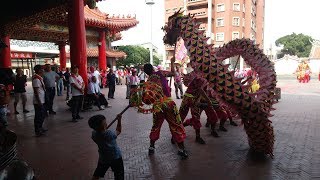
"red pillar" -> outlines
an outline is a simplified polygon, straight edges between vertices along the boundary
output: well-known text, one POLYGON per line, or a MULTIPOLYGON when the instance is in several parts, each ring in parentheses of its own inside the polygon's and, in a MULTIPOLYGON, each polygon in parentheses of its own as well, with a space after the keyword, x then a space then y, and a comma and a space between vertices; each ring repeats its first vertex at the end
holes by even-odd
POLYGON ((2 49, 1 51, 0 58, 0 67, 3 68, 11 68, 11 60, 10 43, 10 37, 7 35, 2 37, 3 42, 7 45, 7 47, 2 49))
POLYGON ((62 68, 66 68, 66 55, 65 42, 60 42, 59 45, 59 49, 60 65, 61 70, 62 68))
POLYGON ((86 38, 85 24, 84 15, 84 1, 82 0, 71 0, 70 4, 70 8, 68 14, 69 33, 70 51, 70 56, 71 66, 73 66, 77 65, 79 68, 79 73, 82 77, 87 86, 88 81, 87 72, 87 59, 86 38))
POLYGON ((99 63, 99 69, 106 70, 106 65, 107 67, 106 62, 106 40, 105 31, 103 30, 102 29, 99 33, 99 47, 98 45, 99 55, 98 59, 99 63))

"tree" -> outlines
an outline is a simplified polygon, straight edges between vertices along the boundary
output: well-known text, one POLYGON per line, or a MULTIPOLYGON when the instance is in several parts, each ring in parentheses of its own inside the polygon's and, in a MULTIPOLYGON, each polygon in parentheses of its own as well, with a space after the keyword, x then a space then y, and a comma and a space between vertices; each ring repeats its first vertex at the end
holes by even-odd
POLYGON ((301 33, 300 34, 292 33, 291 35, 287 35, 280 38, 276 40, 275 44, 278 46, 284 45, 283 46, 283 48, 278 56, 278 58, 282 58, 285 54, 293 55, 297 55, 299 57, 308 57, 310 53, 312 46, 312 45, 310 41, 314 40, 309 36, 301 33))
MULTIPOLYGON (((150 62, 150 57, 149 50, 144 48, 140 46, 129 45, 127 46, 120 46, 117 48, 121 51, 125 52, 127 55, 127 57, 116 62, 118 66, 123 66, 140 65, 145 64, 150 62)), ((153 55, 154 65, 158 65, 160 64, 160 60, 157 56, 153 55)))

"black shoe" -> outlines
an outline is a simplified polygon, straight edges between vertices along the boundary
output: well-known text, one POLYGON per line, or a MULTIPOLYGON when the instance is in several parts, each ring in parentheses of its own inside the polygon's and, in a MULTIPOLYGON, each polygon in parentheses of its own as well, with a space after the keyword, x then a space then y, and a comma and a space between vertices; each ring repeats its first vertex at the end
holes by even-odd
POLYGON ((205 127, 210 127, 210 123, 209 125, 208 121, 205 125, 205 127))
POLYGON ((180 158, 183 159, 187 159, 188 158, 188 154, 187 154, 186 150, 179 150, 177 154, 182 157, 180 158))
POLYGON ((219 130, 226 132, 227 132, 227 129, 225 127, 221 126, 220 125, 219 130))
POLYGON ((19 114, 19 112, 17 111, 15 111, 15 114, 19 114))
POLYGON ((149 155, 153 155, 155 151, 155 148, 153 147, 149 147, 148 153, 149 155))
POLYGON ((233 121, 230 121, 230 125, 234 126, 238 126, 238 124, 233 121))
POLYGON ((211 135, 215 137, 219 137, 218 133, 215 131, 211 131, 211 135))
POLYGON ((196 142, 200 144, 206 144, 204 140, 200 137, 196 137, 196 142))
POLYGON ((69 99, 69 97, 67 97, 66 100, 67 102, 69 99))
POLYGON ((29 111, 25 109, 24 111, 23 109, 23 113, 29 113, 31 111, 29 111))
POLYGON ((49 114, 51 114, 55 115, 57 113, 54 111, 49 111, 49 114))
POLYGON ((180 99, 179 95, 178 97, 177 95, 176 99, 180 99))
POLYGON ((83 119, 83 117, 79 116, 77 116, 76 119, 83 119))
POLYGON ((78 121, 75 117, 74 119, 73 117, 72 122, 78 122, 78 121))
POLYGON ((175 144, 175 142, 173 138, 171 138, 171 144, 175 144))
POLYGON ((36 132, 36 137, 40 137, 46 134, 42 132, 38 132, 37 134, 36 132))
POLYGON ((41 129, 41 132, 44 133, 48 131, 48 129, 41 129))

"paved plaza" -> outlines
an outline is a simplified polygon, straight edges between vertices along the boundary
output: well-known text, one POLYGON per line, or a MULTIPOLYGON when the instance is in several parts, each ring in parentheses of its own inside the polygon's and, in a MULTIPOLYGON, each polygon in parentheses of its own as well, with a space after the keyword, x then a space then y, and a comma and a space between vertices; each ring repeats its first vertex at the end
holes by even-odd
MULTIPOLYGON (((206 146, 195 143, 195 134, 192 127, 186 127, 187 135, 185 144, 191 156, 186 160, 180 160, 177 154, 177 148, 170 143, 171 135, 167 123, 164 123, 159 140, 156 144, 156 153, 152 156, 148 155, 149 140, 148 136, 152 125, 152 116, 137 113, 136 109, 131 108, 123 116, 123 130, 117 141, 122 151, 125 169, 125 179, 172 179, 231 180, 235 179, 248 180, 286 180, 320 179, 320 83, 314 76, 309 84, 299 84, 293 76, 279 77, 278 87, 282 87, 282 97, 275 106, 274 116, 271 118, 275 131, 274 159, 256 160, 248 154, 249 147, 243 126, 235 127, 226 124, 227 132, 218 131, 220 138, 211 137, 209 128, 202 127, 202 135, 206 142, 206 146)), ((32 111, 28 114, 10 115, 9 120, 9 129, 15 131, 18 136, 18 154, 20 158, 28 162, 34 169, 38 178, 42 180, 86 180, 90 179, 97 163, 98 157, 97 147, 91 139, 91 130, 88 126, 87 119, 94 114, 102 113, 108 118, 109 122, 129 103, 125 98, 125 86, 116 86, 116 99, 110 100, 112 108, 97 112, 95 106, 92 110, 81 113, 84 118, 77 123, 71 123, 71 115, 64 100, 66 96, 56 96, 54 105, 57 115, 49 115, 44 124, 49 130, 46 136, 38 138, 34 136, 33 120, 34 114, 32 103, 32 91, 29 86, 29 94, 28 109, 32 111)), ((113 179, 113 174, 110 169, 104 179, 113 179)), ((203 112, 202 123, 204 124, 206 118, 203 112)), ((182 100, 175 100, 179 106, 182 100)), ((115 129, 115 125, 110 128, 115 129)))

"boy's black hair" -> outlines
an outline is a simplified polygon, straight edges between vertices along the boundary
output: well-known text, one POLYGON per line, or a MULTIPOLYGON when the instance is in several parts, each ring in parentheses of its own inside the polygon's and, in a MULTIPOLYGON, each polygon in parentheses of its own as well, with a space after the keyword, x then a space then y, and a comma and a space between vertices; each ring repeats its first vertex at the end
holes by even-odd
POLYGON ((150 64, 145 64, 144 67, 144 71, 147 75, 151 75, 153 71, 153 66, 150 64))
POLYGON ((95 130, 98 130, 101 125, 102 122, 104 122, 102 121, 106 119, 104 115, 98 114, 99 115, 95 115, 91 117, 88 121, 88 123, 89 127, 95 130))
POLYGON ((35 65, 34 68, 35 73, 38 73, 42 68, 42 66, 40 65, 35 65))
POLYGON ((80 68, 76 65, 72 66, 71 69, 72 71, 77 68, 80 68))

